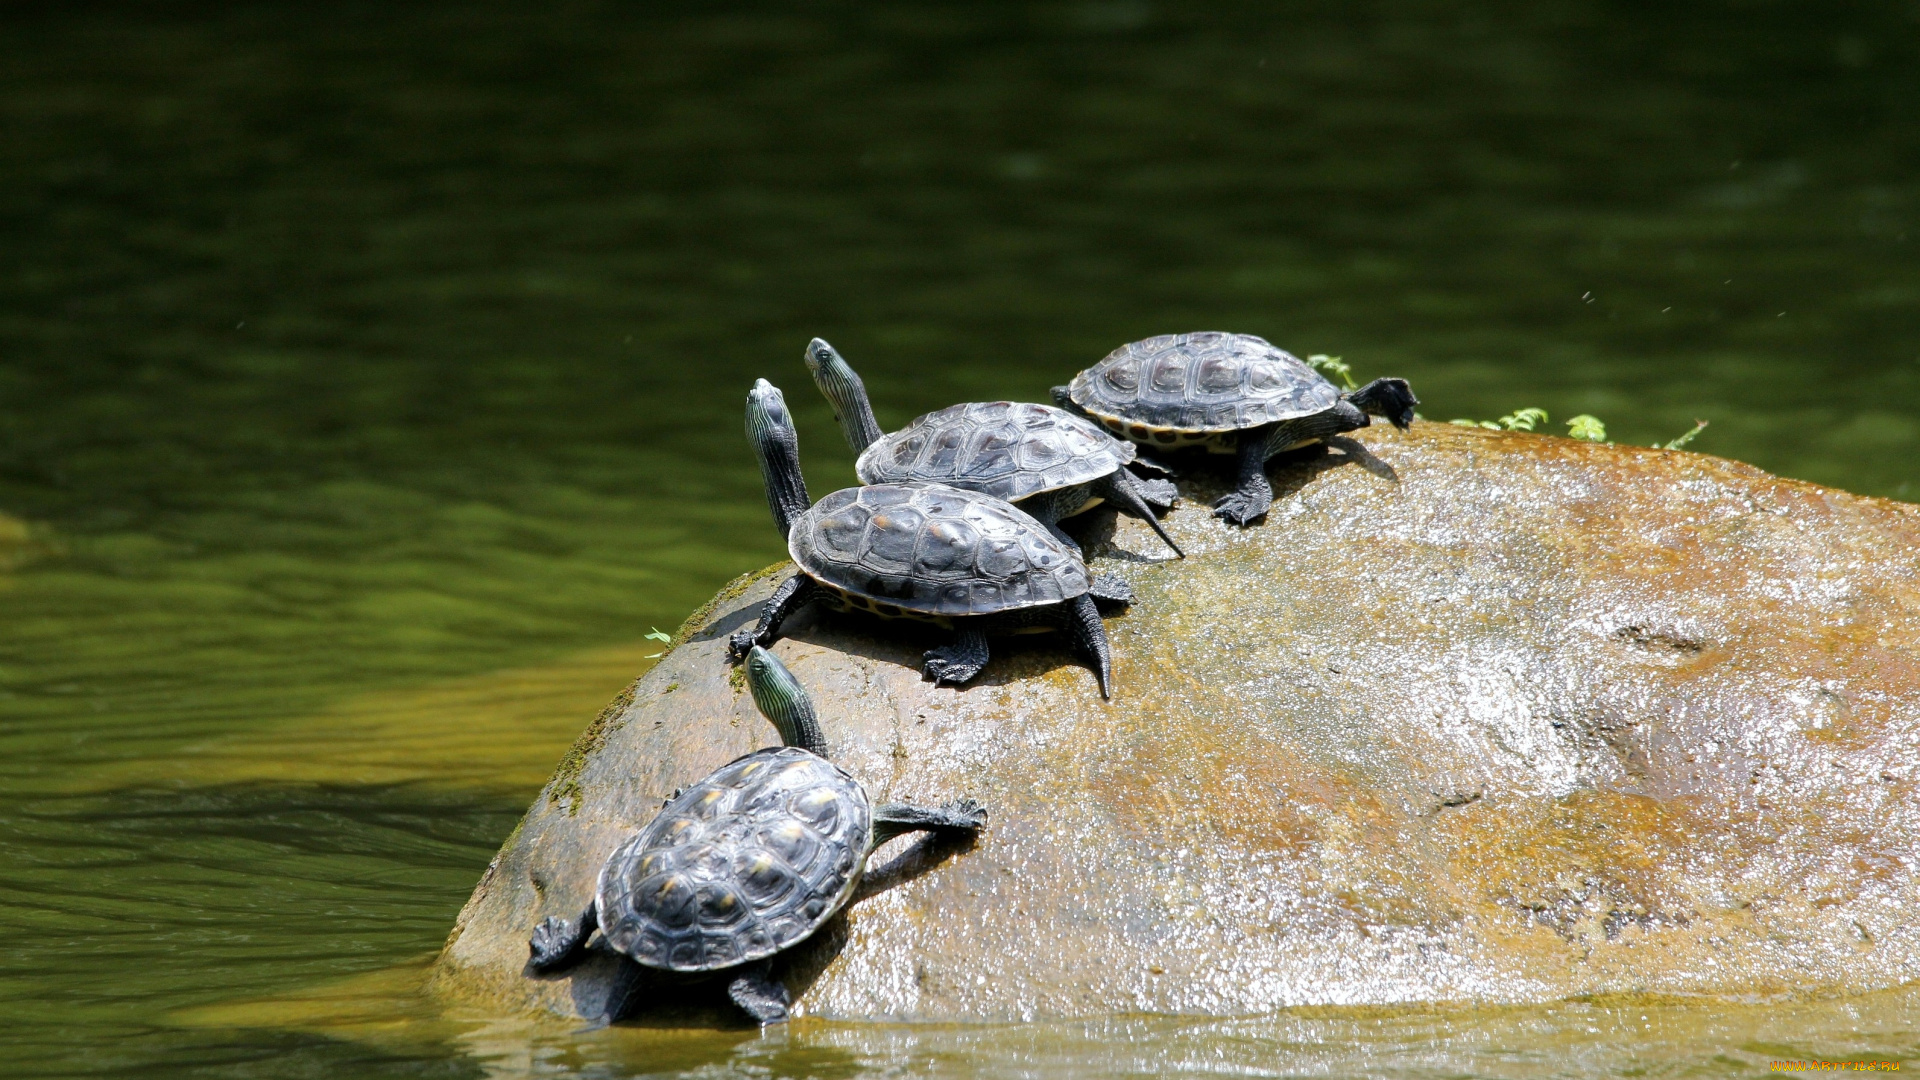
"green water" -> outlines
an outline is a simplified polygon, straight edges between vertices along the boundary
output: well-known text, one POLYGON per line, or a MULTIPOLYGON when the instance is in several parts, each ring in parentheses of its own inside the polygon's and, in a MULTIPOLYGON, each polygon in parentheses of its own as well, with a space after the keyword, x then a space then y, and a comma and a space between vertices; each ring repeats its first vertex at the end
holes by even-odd
POLYGON ((1920 8, 1911 4, 1396 3, 1187 5, 1107 2, 949 5, 12 4, 0 25, 0 511, 27 524, 0 539, 0 1071, 21 1076, 820 1075, 1713 1075, 1763 1072, 1770 1057, 1920 1058, 1915 997, 1743 1007, 1585 1003, 1542 1009, 954 1029, 801 1025, 778 1038, 551 1034, 411 1015, 380 973, 429 953, 570 734, 644 662, 649 627, 671 628, 721 583, 778 555, 738 421, 744 389, 763 373, 789 386, 816 492, 850 481, 849 460, 798 361, 808 336, 826 335, 863 370, 885 425, 960 399, 1033 396, 1123 341, 1168 330, 1230 327, 1414 381, 1428 418, 1493 417, 1522 405, 1601 416, 1620 441, 1653 442, 1711 420, 1696 448, 1857 491, 1905 498, 1920 470, 1920 8), (244 1009, 330 985, 364 1010, 354 1023, 244 1009))

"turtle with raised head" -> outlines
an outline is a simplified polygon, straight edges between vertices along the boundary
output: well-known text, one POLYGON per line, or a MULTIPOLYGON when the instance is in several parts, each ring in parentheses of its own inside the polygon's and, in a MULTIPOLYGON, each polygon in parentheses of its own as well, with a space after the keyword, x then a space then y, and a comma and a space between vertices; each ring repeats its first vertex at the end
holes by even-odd
POLYGON ((895 433, 881 433, 861 378, 829 343, 815 337, 803 354, 814 381, 831 405, 848 443, 858 455, 855 471, 863 483, 933 482, 994 495, 1018 506, 1078 551, 1078 543, 1058 527, 1061 521, 1107 503, 1120 512, 1144 520, 1176 555, 1185 557, 1159 521, 1155 511, 1168 509, 1177 495, 1170 481, 1137 477, 1126 467, 1139 456, 1132 443, 1115 438, 1080 416, 1049 405, 1002 401, 959 404, 920 416, 895 433))
MULTIPOLYGON (((971 835, 985 823, 986 810, 968 798, 930 808, 898 802, 874 806, 860 783, 832 762, 810 696, 778 658, 756 646, 747 657, 747 679, 755 704, 778 730, 785 745, 756 750, 720 768, 670 798, 651 822, 617 848, 602 865, 591 902, 575 920, 549 916, 533 930, 529 965, 538 974, 562 970, 584 957, 596 929, 606 947, 657 974, 726 978, 729 998, 761 1025, 786 1021, 791 997, 773 972, 774 956, 804 941, 851 901, 871 852, 899 834, 922 830, 948 835, 971 835)), ((605 1021, 617 1020, 627 994, 614 994, 605 1021)))
POLYGON ((1213 504, 1213 514, 1241 527, 1266 514, 1273 497, 1264 464, 1276 454, 1370 425, 1369 414, 1382 416, 1403 430, 1410 424, 1418 401, 1404 379, 1383 377, 1345 394, 1298 358, 1258 337, 1222 331, 1157 336, 1123 346, 1052 393, 1057 404, 1093 418, 1113 433, 1142 445, 1167 450, 1193 446, 1239 458, 1236 489, 1213 504))
POLYGON ((756 625, 732 635, 728 659, 737 662, 753 645, 770 645, 787 619, 810 602, 892 618, 917 618, 952 630, 953 641, 925 653, 923 675, 941 685, 963 685, 989 661, 991 637, 1060 630, 1096 672, 1102 697, 1110 697, 1111 653, 1097 601, 1121 606, 1131 601, 1131 589, 1116 577, 1091 575, 1080 555, 1029 514, 994 496, 933 483, 890 483, 838 490, 811 507, 798 459, 797 438, 781 392, 762 378, 748 395, 747 432, 760 461, 771 511, 799 571, 775 590, 756 625))

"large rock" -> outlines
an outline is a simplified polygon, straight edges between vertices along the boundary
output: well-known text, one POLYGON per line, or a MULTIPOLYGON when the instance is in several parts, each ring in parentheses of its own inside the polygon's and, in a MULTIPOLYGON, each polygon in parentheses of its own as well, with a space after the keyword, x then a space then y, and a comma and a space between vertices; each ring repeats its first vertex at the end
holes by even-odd
MULTIPOLYGON (((785 965, 802 1013, 838 1017, 1009 1019, 1135 1011, 1224 1014, 1308 1003, 1519 1002, 1623 991, 1723 995, 1875 989, 1920 977, 1917 765, 1920 761, 1920 508, 1791 482, 1709 456, 1425 425, 1404 436, 1377 427, 1362 433, 1377 457, 1333 455, 1276 468, 1277 503, 1263 526, 1235 532, 1206 514, 1219 481, 1196 476, 1169 525, 1191 558, 1171 562, 1137 521, 1091 539, 1101 569, 1132 581, 1138 603, 1110 626, 1118 692, 1104 704, 1087 669, 1038 638, 1004 649, 972 687, 936 690, 919 679, 920 630, 829 615, 801 622, 776 649, 818 699, 838 759, 883 799, 982 798, 994 817, 974 848, 958 851, 900 841, 876 856, 871 893, 785 965)), ((752 618, 784 566, 738 581, 684 627, 671 654, 590 728, 478 885, 436 969, 439 992, 491 1008, 596 1015, 615 965, 604 959, 552 980, 524 975, 527 934, 542 915, 577 913, 606 854, 678 787, 774 736, 721 656, 725 636, 752 618)), ((642 995, 643 1008, 712 1002, 712 990, 642 995)))

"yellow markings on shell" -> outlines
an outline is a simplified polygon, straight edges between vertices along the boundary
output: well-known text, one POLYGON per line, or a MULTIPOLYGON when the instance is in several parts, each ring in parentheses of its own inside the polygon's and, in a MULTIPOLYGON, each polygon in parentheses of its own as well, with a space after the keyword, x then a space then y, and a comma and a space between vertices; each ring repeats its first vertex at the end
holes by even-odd
POLYGON ((815 790, 804 796, 802 801, 807 805, 818 805, 834 801, 836 797, 833 792, 825 790, 815 790))
POLYGON ((799 823, 790 821, 781 825, 778 830, 778 835, 784 839, 796 840, 803 837, 805 830, 799 823))
POLYGON ((668 828, 669 835, 677 835, 692 826, 693 822, 686 819, 676 819, 668 828))
POLYGON ((877 513, 871 517, 870 522, 874 528, 882 530, 888 529, 892 525, 890 518, 883 513, 877 513))
POLYGON ((752 775, 764 766, 764 762, 753 762, 742 768, 739 775, 743 779, 752 775))
POLYGON ((658 891, 655 900, 664 899, 673 889, 682 884, 679 876, 667 878, 658 891))
POLYGON ((702 805, 710 804, 724 796, 725 792, 718 789, 708 791, 700 800, 702 805))
POLYGON ((754 858, 750 864, 749 869, 750 873, 758 874, 772 868, 774 864, 771 857, 763 853, 754 858))
POLYGON ((736 903, 736 897, 730 892, 722 894, 720 900, 716 908, 720 911, 727 911, 732 909, 736 903))

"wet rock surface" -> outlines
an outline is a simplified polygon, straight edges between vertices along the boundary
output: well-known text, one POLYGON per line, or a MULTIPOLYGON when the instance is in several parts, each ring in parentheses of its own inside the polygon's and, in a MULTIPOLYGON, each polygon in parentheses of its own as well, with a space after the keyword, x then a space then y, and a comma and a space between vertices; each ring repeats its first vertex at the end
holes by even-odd
MULTIPOLYGON (((800 618, 775 650, 815 695, 837 758, 881 801, 978 796, 994 813, 978 843, 960 850, 905 837, 876 853, 862 899, 781 966, 803 1016, 994 1020, 1142 1011, 1229 1014, 1311 1003, 1520 1002, 1619 992, 1737 996, 1869 990, 1920 978, 1915 851, 1920 848, 1920 508, 1789 481, 1703 455, 1430 425, 1359 433, 1372 452, 1274 464, 1276 504, 1264 525, 1234 532, 1207 515, 1223 475, 1192 475, 1168 527, 1192 557, 1171 562, 1141 522, 1096 522, 1087 535, 1097 571, 1125 576, 1139 597, 1128 615, 1110 620, 1117 692, 1103 704, 1088 670, 1042 637, 1012 643, 965 690, 935 689, 919 678, 919 653, 937 640, 911 627, 830 614, 800 618)), ((579 912, 605 856, 679 787, 775 737, 722 657, 726 635, 751 620, 785 566, 739 581, 684 627, 673 651, 585 734, 477 887, 435 971, 436 992, 487 1009, 597 1016, 618 966, 606 957, 551 979, 525 975, 526 937, 542 916, 579 912)), ((643 988, 636 1023, 733 1022, 714 987, 643 988)))

